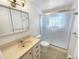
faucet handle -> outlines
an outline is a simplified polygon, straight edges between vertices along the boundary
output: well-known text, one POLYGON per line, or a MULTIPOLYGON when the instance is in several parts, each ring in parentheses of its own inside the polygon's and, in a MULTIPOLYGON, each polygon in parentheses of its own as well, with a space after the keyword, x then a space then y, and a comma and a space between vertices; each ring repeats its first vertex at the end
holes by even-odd
POLYGON ((24 44, 24 42, 21 38, 20 41, 18 42, 20 42, 22 47, 26 46, 24 44))

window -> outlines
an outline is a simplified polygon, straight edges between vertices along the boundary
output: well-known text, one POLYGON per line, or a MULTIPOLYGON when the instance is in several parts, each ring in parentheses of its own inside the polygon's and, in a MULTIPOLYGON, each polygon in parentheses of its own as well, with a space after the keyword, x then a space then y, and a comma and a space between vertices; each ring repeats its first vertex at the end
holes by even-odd
POLYGON ((49 20, 47 28, 49 28, 53 30, 56 30, 63 29, 65 25, 64 17, 63 14, 58 14, 60 15, 50 16, 49 15, 49 20))

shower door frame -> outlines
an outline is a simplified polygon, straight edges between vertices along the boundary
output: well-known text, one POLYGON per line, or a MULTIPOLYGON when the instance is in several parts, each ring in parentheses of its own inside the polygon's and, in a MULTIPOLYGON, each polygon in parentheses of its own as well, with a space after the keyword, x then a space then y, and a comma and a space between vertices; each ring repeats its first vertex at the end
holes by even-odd
MULTIPOLYGON (((73 14, 72 21, 70 29, 71 30, 70 33, 67 34, 69 35, 67 39, 68 39, 68 41, 67 48, 62 48, 64 47, 55 46, 63 49, 68 49, 69 47, 70 41, 72 30, 74 24, 73 24, 75 20, 74 18, 75 18, 74 14, 72 13, 73 14)), ((48 16, 46 15, 40 15, 39 18, 39 23, 40 31, 40 35, 42 33, 41 22, 41 16, 48 16)), ((56 45, 54 45, 50 43, 50 45, 54 46, 56 45)), ((58 13, 56 13, 51 14, 54 15, 58 13)), ((71 11, 66 11, 69 12, 71 11)))

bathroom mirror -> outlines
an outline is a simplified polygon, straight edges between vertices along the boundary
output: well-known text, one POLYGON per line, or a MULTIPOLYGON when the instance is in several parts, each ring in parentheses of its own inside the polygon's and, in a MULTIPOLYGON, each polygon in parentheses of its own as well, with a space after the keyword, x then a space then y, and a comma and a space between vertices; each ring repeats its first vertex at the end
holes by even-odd
POLYGON ((15 33, 29 30, 29 14, 26 12, 19 10, 8 7, 0 5, 0 36, 2 36, 15 33))

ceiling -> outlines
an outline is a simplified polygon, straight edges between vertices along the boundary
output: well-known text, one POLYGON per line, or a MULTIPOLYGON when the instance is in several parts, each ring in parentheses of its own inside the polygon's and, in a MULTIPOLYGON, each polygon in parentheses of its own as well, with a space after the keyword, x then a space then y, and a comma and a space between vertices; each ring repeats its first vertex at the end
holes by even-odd
POLYGON ((74 1, 72 0, 29 0, 29 2, 30 2, 35 5, 35 6, 41 10, 45 10, 58 7, 63 5, 67 5, 72 3, 74 1))

